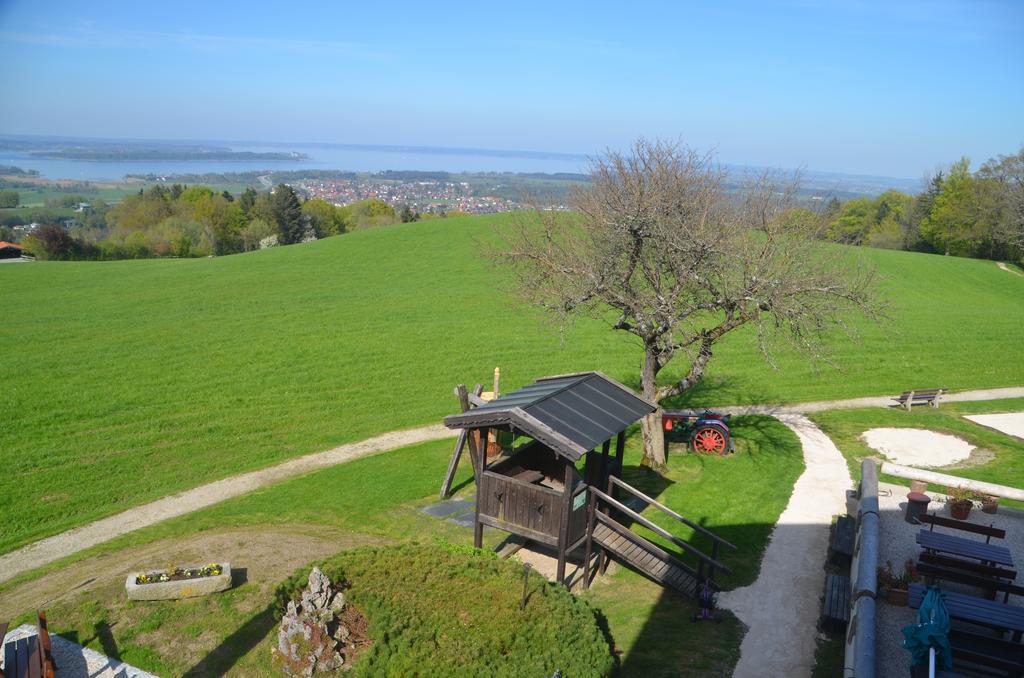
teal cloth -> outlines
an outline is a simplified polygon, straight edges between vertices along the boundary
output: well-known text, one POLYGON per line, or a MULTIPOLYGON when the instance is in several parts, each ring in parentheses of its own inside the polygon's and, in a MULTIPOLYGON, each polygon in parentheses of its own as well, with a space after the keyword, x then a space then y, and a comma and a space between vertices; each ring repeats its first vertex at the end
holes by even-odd
POLYGON ((936 650, 936 666, 952 670, 952 650, 948 638, 950 622, 944 599, 944 595, 938 587, 933 586, 928 588, 918 612, 918 624, 903 627, 902 632, 905 638, 903 647, 912 652, 912 665, 927 665, 929 661, 929 649, 933 646, 936 650))

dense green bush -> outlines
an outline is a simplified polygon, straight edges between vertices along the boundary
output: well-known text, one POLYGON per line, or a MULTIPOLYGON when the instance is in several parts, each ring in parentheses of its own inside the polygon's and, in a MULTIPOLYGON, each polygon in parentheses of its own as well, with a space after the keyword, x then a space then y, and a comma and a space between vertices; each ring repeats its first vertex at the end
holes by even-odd
MULTIPOLYGON (((334 557, 318 565, 333 582, 348 584, 347 599, 367 616, 373 644, 354 664, 353 676, 552 676, 557 669, 566 678, 609 675, 615 661, 592 609, 565 589, 531 572, 526 609, 521 611, 523 569, 518 563, 502 561, 488 555, 442 545, 407 544, 399 546, 357 549, 334 557)), ((297 597, 307 580, 309 568, 303 568, 278 588, 277 598, 280 609, 291 599, 297 597)))

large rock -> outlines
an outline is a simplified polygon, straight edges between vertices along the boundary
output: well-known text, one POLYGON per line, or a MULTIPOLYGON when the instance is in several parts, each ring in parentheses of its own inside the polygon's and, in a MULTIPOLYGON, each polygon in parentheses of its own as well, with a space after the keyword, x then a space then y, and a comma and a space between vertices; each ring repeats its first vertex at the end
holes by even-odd
POLYGON ((299 602, 289 602, 279 628, 277 647, 273 648, 274 662, 288 676, 311 676, 316 672, 334 671, 341 667, 345 660, 339 649, 339 643, 344 644, 351 632, 339 620, 345 606, 344 594, 336 589, 318 567, 314 567, 310 573, 307 587, 301 594, 299 602))

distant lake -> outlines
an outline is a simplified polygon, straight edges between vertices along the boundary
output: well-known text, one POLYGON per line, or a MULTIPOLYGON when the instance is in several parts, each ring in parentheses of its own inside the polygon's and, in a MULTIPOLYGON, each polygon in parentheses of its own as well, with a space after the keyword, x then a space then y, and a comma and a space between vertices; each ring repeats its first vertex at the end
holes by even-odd
POLYGON ((544 173, 585 172, 587 167, 586 156, 569 154, 520 151, 500 151, 480 149, 318 144, 276 144, 248 145, 220 143, 234 151, 271 152, 295 151, 309 155, 309 160, 255 161, 91 161, 35 157, 26 152, 0 151, 0 165, 12 165, 28 170, 37 170, 46 178, 97 181, 118 181, 128 174, 193 174, 254 171, 263 170, 284 171, 310 169, 329 169, 362 172, 375 172, 389 170, 408 170, 462 172, 540 172, 544 173))

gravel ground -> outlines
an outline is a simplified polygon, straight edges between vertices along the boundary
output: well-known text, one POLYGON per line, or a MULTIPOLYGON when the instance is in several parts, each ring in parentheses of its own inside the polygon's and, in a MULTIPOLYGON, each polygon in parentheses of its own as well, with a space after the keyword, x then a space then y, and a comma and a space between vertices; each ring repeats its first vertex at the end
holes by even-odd
POLYGON ((986 427, 992 428, 1006 434, 1024 439, 1024 412, 1017 412, 1015 413, 1007 413, 976 415, 971 415, 965 416, 965 418, 986 427))
MULTIPOLYGON (((61 637, 50 634, 54 661, 58 668, 58 673, 61 678, 157 678, 154 675, 76 644, 61 637)), ((37 628, 33 625, 23 625, 6 634, 6 642, 37 635, 37 628)))
POLYGON ((937 467, 946 466, 969 458, 975 448, 966 441, 958 437, 924 429, 912 428, 873 428, 864 432, 861 437, 871 448, 881 453, 894 463, 918 467, 937 467))
MULTIPOLYGON (((919 550, 915 542, 915 535, 922 527, 904 522, 904 510, 909 487, 884 483, 879 484, 880 532, 880 564, 891 561, 895 571, 908 559, 916 560, 919 550)), ((905 678, 908 674, 910 655, 902 646, 902 627, 916 622, 916 610, 889 605, 879 600, 876 631, 878 678, 905 678)), ((1007 530, 1007 537, 1001 544, 1010 549, 1016 562, 1024 564, 1024 512, 1000 506, 996 515, 985 514, 978 508, 972 509, 968 522, 993 526, 1007 530)), ((928 493, 933 498, 928 511, 947 517, 948 513, 938 493, 928 493)), ((957 532, 957 536, 982 540, 979 535, 957 532)), ((954 533, 944 528, 936 527, 939 531, 954 533)), ((970 594, 977 591, 966 589, 970 594)))

